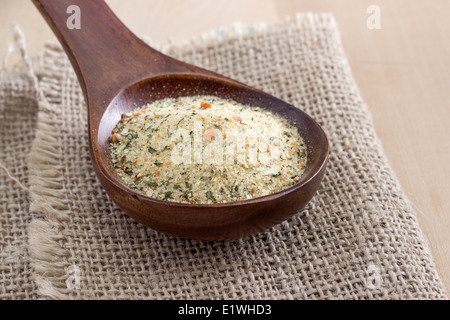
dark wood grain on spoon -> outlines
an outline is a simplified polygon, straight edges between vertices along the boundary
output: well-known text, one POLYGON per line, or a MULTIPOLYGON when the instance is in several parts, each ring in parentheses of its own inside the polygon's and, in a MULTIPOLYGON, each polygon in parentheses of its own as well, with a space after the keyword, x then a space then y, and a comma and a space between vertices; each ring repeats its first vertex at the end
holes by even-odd
POLYGON ((161 53, 148 46, 123 25, 103 0, 32 0, 61 42, 76 72, 88 106, 89 145, 93 166, 100 181, 109 195, 120 208, 131 217, 149 227, 180 237, 208 240, 222 240, 242 238, 267 229, 289 218, 305 206, 314 195, 324 174, 328 156, 328 143, 325 133, 315 121, 299 109, 261 91, 213 72, 176 60, 161 53), (235 202, 216 204, 191 204, 170 202, 149 198, 130 189, 122 184, 112 164, 108 140, 121 115, 135 108, 159 99, 192 95, 213 95, 269 110, 282 116, 298 128, 307 145, 308 163, 301 181, 288 189, 263 197, 235 202), (71 5, 79 6, 81 13, 81 29, 69 29, 66 23, 69 16, 66 9, 71 5))

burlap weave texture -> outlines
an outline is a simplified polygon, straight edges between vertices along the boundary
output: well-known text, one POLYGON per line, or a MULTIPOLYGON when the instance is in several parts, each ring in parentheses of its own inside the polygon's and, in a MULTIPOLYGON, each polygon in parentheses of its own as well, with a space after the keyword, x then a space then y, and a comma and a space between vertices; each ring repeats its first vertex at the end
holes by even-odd
MULTIPOLYGON (((144 227, 127 216, 109 199, 96 178, 89 159, 86 109, 81 91, 71 65, 58 44, 48 44, 44 53, 40 75, 39 88, 45 97, 39 104, 36 129, 27 170, 16 175, 28 175, 31 204, 26 216, 34 218, 21 223, 29 226, 22 238, 29 240, 27 263, 22 264, 28 281, 25 296, 34 297, 100 299, 314 299, 336 298, 367 299, 447 298, 413 211, 390 167, 375 133, 368 108, 362 100, 349 69, 334 20, 330 15, 301 14, 294 18, 276 24, 224 29, 182 44, 152 45, 171 56, 226 75, 270 93, 304 110, 320 123, 328 135, 331 153, 327 172, 317 194, 306 208, 289 220, 264 232, 242 240, 222 242, 205 242, 175 238, 144 227)), ((2 214, 1 225, 9 223, 2 214)), ((6 201, 16 198, 11 195, 6 201)))
POLYGON ((28 156, 33 141, 37 110, 36 92, 29 78, 25 75, 13 72, 5 72, 0 70, 0 112, 1 160, 0 165, 9 170, 10 175, 17 180, 11 179, 5 170, 0 170, 0 300, 7 299, 29 299, 37 297, 35 285, 31 275, 30 258, 27 252, 27 228, 32 218, 29 212, 29 194, 24 188, 29 187, 28 178, 28 156))

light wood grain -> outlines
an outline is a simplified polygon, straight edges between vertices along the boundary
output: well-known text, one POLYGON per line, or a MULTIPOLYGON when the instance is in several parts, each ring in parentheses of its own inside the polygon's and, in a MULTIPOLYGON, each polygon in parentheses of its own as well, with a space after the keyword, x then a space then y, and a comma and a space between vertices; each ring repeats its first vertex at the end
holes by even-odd
MULTIPOLYGON (((155 41, 170 38, 177 41, 210 29, 240 21, 247 24, 259 21, 271 22, 299 11, 332 12, 335 16, 341 32, 343 44, 361 93, 371 110, 378 135, 382 142, 386 153, 405 191, 415 207, 421 227, 427 237, 440 275, 450 293, 450 217, 450 52, 450 20, 447 16, 450 11, 450 1, 442 0, 429 1, 417 0, 237 0, 149 0, 135 0, 131 1, 109 0, 108 2, 117 14, 134 33, 150 35, 155 41), (381 8, 381 30, 370 30, 366 27, 367 7, 375 3, 381 8)), ((11 22, 16 21, 21 24, 26 34, 30 54, 35 54, 42 50, 44 41, 54 36, 29 0, 2 0, 0 4, 0 54, 4 52, 8 42, 12 39, 8 30, 11 22)))

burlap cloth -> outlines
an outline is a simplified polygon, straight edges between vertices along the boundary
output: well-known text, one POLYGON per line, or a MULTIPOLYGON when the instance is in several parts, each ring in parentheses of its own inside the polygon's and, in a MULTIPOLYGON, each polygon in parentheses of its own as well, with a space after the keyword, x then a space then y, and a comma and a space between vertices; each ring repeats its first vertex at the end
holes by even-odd
MULTIPOLYGON (((329 136, 331 153, 327 172, 317 194, 306 208, 289 220, 267 231, 242 240, 225 242, 205 242, 174 238, 136 223, 115 206, 97 180, 89 160, 86 111, 83 97, 71 66, 60 46, 54 42, 47 45, 39 65, 24 73, 2 70, 0 83, 1 181, 0 251, 0 298, 169 299, 320 299, 328 298, 361 299, 445 299, 446 295, 412 208, 390 167, 375 133, 368 108, 361 99, 344 54, 336 25, 331 15, 301 14, 292 19, 269 25, 262 24, 251 27, 235 26, 218 30, 181 44, 150 44, 169 55, 221 73, 266 91, 304 110, 318 121, 329 136)), ((24 46, 19 37, 19 47, 24 46)))

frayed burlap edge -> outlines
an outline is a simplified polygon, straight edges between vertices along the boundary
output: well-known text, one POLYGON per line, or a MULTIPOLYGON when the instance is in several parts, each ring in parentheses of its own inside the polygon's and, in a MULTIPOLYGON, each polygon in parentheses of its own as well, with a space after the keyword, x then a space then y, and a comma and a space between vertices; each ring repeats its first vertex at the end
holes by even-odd
MULTIPOLYGON (((28 56, 26 50, 25 36, 18 25, 13 25, 12 30, 15 43, 21 54, 29 77, 36 91, 38 103, 38 110, 36 134, 28 159, 30 192, 31 198, 29 211, 36 214, 43 213, 46 220, 33 219, 28 228, 29 253, 32 259, 31 266, 33 270, 35 282, 38 288, 38 293, 46 297, 61 299, 68 298, 56 289, 53 284, 62 280, 61 276, 65 274, 65 270, 58 267, 58 260, 67 253, 58 242, 62 238, 59 230, 61 221, 67 217, 67 207, 58 193, 62 189, 61 176, 56 169, 58 150, 57 141, 54 135, 57 124, 52 118, 52 114, 56 111, 47 98, 49 94, 58 97, 59 92, 51 88, 49 84, 44 81, 39 81, 36 71, 36 62, 41 63, 37 60, 33 62, 28 56)), ((55 77, 58 69, 48 68, 42 72, 51 79, 55 77)))

